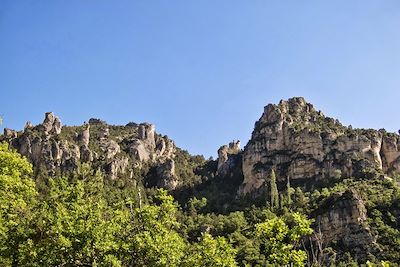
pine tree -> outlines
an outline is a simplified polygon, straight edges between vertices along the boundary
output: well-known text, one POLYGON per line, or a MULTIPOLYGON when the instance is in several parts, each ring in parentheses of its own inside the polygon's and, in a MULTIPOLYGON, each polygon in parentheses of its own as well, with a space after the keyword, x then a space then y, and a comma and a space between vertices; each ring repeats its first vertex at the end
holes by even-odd
POLYGON ((277 187, 276 180, 276 176, 274 170, 272 170, 270 176, 270 183, 271 195, 270 193, 271 201, 271 206, 273 209, 279 207, 279 193, 277 187))

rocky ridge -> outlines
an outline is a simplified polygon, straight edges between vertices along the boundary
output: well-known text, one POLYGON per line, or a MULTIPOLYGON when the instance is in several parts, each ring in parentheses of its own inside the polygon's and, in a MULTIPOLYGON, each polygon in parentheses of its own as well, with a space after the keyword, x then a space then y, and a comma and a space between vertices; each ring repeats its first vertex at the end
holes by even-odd
POLYGON ((376 170, 384 174, 392 175, 400 173, 400 136, 383 130, 361 129, 354 129, 344 126, 337 120, 325 116, 322 112, 315 109, 312 104, 308 103, 301 96, 285 101, 281 101, 278 105, 270 104, 265 107, 262 116, 256 123, 251 139, 243 150, 243 169, 244 180, 239 192, 243 195, 256 192, 261 188, 268 179, 269 174, 273 168, 277 175, 277 180, 283 182, 289 180, 294 184, 300 184, 309 181, 317 181, 337 176, 344 177, 364 177, 369 170, 376 170))
POLYGON ((155 131, 155 126, 148 123, 137 124, 129 123, 125 126, 114 126, 97 119, 91 119, 82 126, 62 126, 60 119, 51 112, 47 112, 43 122, 35 127, 28 121, 23 131, 19 132, 9 129, 4 129, 4 135, 0 137, 0 141, 6 141, 15 149, 30 160, 36 169, 44 169, 49 175, 54 175, 58 172, 62 173, 76 171, 80 163, 87 163, 100 168, 110 179, 114 180, 122 176, 131 176, 134 169, 139 169, 146 164, 156 167, 160 180, 159 185, 172 190, 178 186, 178 179, 175 174, 174 163, 175 143, 166 136, 158 135, 155 131))

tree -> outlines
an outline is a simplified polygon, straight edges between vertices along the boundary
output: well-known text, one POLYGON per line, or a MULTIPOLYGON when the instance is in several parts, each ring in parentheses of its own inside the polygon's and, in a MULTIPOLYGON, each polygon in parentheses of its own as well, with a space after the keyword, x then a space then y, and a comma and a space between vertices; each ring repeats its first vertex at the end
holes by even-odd
POLYGON ((287 202, 289 206, 291 205, 292 201, 291 197, 292 193, 292 189, 290 185, 290 179, 288 175, 287 180, 287 186, 286 184, 287 190, 287 202))
POLYGON ((280 207, 279 206, 279 193, 277 188, 275 171, 272 168, 270 176, 270 187, 271 207, 272 209, 280 207))
POLYGON ((188 202, 188 210, 189 214, 193 217, 197 215, 198 211, 199 211, 207 205, 207 199, 203 197, 204 198, 198 199, 195 197, 191 198, 190 198, 188 202))
POLYGON ((17 264, 17 256, 18 248, 25 240, 30 233, 29 224, 32 220, 33 214, 33 209, 36 204, 37 198, 37 194, 34 182, 31 177, 32 173, 32 166, 28 161, 19 154, 9 149, 7 144, 1 142, 0 147, 0 266, 8 266, 17 264))
POLYGON ((102 197, 102 188, 103 182, 101 176, 86 177, 86 181, 79 180, 71 182, 65 177, 55 177, 49 180, 50 186, 48 194, 44 196, 44 200, 38 206, 32 226, 34 232, 26 242, 19 247, 19 265, 40 266, 95 266, 99 265, 120 266, 121 262, 116 257, 122 245, 119 234, 128 220, 127 212, 110 208, 102 197))
POLYGON ((307 258, 307 255, 305 251, 298 249, 301 237, 312 233, 311 225, 311 221, 306 218, 305 216, 298 213, 294 213, 284 217, 276 217, 255 225, 255 235, 260 241, 260 246, 261 254, 265 255, 266 258, 269 263, 279 266, 289 265, 294 266, 303 266, 307 258))
POLYGON ((180 266, 185 267, 232 267, 237 266, 235 259, 236 251, 232 246, 232 245, 228 243, 226 239, 222 237, 218 237, 214 239, 211 235, 204 232, 199 243, 195 243, 190 246, 183 261, 180 266))
POLYGON ((178 206, 173 202, 173 197, 167 194, 167 191, 161 189, 158 190, 155 198, 161 204, 157 205, 145 205, 141 208, 135 209, 131 216, 131 222, 126 232, 127 236, 124 237, 126 256, 126 265, 133 266, 178 266, 184 255, 187 244, 183 238, 178 232, 180 225, 176 219, 178 206))
POLYGON ((294 200, 293 205, 297 210, 304 211, 308 203, 308 199, 309 200, 305 195, 303 191, 302 191, 300 187, 297 187, 294 192, 294 200))

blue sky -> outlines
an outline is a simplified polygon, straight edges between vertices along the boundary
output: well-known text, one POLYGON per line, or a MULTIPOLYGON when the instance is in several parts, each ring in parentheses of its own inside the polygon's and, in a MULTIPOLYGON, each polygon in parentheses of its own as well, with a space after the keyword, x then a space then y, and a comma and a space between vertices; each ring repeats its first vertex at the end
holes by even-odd
POLYGON ((0 89, 1 97, 0 114, 5 118, 2 126, 21 130, 28 119, 36 124, 43 120, 44 112, 53 110, 66 125, 78 125, 92 117, 104 119, 111 124, 122 124, 147 121, 155 124, 158 132, 167 135, 176 141, 177 145, 195 153, 215 156, 219 146, 235 139, 240 139, 244 145, 248 141, 255 122, 260 116, 266 104, 295 96, 303 96, 326 114, 354 127, 383 128, 393 131, 399 130, 400 66, 400 0, 280 1, 247 1, 225 0, 173 1, 131 0, 127 1, 75 0, 46 1, 2 0, 0 4, 0 89))

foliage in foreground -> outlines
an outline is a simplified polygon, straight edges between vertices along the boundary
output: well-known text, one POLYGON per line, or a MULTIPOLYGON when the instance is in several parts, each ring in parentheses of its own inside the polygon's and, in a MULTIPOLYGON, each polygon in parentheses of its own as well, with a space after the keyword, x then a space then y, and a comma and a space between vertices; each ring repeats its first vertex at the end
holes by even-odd
MULTIPOLYGON (((295 246, 302 235, 311 233, 310 222, 300 215, 293 216, 299 220, 290 229, 284 219, 277 217, 261 221, 257 224, 251 224, 240 214, 236 221, 238 225, 234 226, 229 237, 226 231, 219 233, 210 228, 204 228, 203 219, 214 215, 198 215, 194 204, 191 211, 183 211, 166 191, 159 189, 147 204, 133 202, 136 196, 127 197, 124 201, 108 202, 108 192, 100 172, 92 172, 87 166, 82 168, 79 175, 71 177, 60 177, 48 179, 46 193, 39 194, 32 178, 32 166, 17 153, 9 150, 7 145, 1 144, 0 150, 0 266, 7 266, 231 266, 243 265, 244 260, 238 264, 239 252, 243 254, 244 248, 239 246, 235 237, 253 238, 256 243, 253 247, 255 256, 273 264, 285 264, 292 263, 301 266, 305 260, 304 253, 295 246), (290 255, 279 260, 280 255, 290 255)), ((227 222, 222 227, 229 227, 227 222)))
MULTIPOLYGON (((398 266, 385 260, 396 262, 400 257, 397 249, 400 238, 396 210, 400 210, 400 189, 394 182, 375 180, 368 181, 352 180, 339 181, 333 186, 304 193, 300 188, 293 189, 288 185, 288 193, 275 191, 280 197, 274 205, 248 208, 226 214, 204 213, 208 200, 204 198, 191 198, 180 207, 165 190, 148 191, 154 193, 141 198, 143 188, 124 188, 109 184, 100 173, 85 164, 74 176, 45 178, 35 182, 32 178, 32 166, 16 152, 9 150, 7 145, 0 143, 0 266, 196 266, 306 266, 313 262, 302 241, 312 233, 311 222, 304 214, 308 214, 333 193, 343 191, 350 187, 362 192, 367 206, 371 229, 377 236, 383 258, 375 258, 361 266, 398 266)), ((345 260, 331 261, 332 266, 359 266, 350 256, 345 260)))

